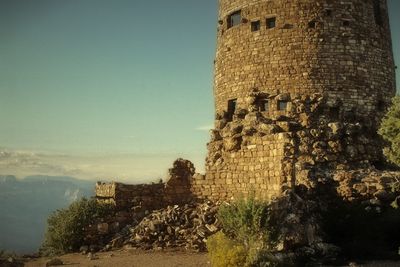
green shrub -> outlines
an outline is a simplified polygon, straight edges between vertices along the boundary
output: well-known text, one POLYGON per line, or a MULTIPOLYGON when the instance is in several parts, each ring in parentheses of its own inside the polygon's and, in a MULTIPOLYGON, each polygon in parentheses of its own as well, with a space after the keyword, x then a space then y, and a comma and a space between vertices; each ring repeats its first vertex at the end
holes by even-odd
POLYGON ((396 165, 400 166, 400 96, 395 96, 392 101, 392 105, 383 119, 379 130, 379 134, 383 137, 384 140, 388 142, 389 146, 384 149, 384 153, 388 160, 396 165))
POLYGON ((267 218, 267 204, 256 200, 252 195, 247 199, 240 199, 237 201, 230 204, 223 204, 219 209, 218 214, 218 218, 222 224, 223 231, 227 236, 244 244, 245 246, 256 241, 264 241, 268 239, 267 218))
POLYGON ((245 247, 241 244, 226 237, 222 232, 219 232, 214 235, 208 238, 207 243, 207 248, 209 252, 209 256, 213 267, 232 267, 245 266, 246 262, 246 251, 245 247))
POLYGON ((207 247, 211 258, 212 266, 274 266, 270 260, 265 257, 268 253, 269 235, 267 215, 268 206, 265 202, 257 201, 252 194, 248 199, 240 199, 237 201, 229 204, 227 203, 220 206, 217 216, 222 225, 223 233, 219 233, 211 237, 207 242, 207 247), (264 264, 259 265, 261 262, 264 264))
POLYGON ((100 204, 94 199, 88 200, 84 198, 74 202, 67 208, 55 211, 49 217, 47 221, 47 228, 44 241, 40 250, 41 253, 45 255, 49 255, 65 253, 76 251, 83 245, 84 239, 85 229, 99 218, 103 217, 112 212, 112 207, 109 205, 100 204))

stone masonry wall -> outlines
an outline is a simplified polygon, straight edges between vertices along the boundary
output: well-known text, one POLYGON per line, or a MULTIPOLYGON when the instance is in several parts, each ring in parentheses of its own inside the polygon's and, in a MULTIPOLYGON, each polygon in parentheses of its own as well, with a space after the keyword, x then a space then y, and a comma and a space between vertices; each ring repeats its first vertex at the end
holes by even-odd
POLYGON ((161 183, 157 184, 147 184, 131 185, 113 182, 111 183, 101 183, 97 182, 95 190, 97 199, 103 202, 113 204, 120 209, 136 209, 151 210, 159 208, 164 205, 163 200, 164 188, 164 184, 161 183))
MULTIPOLYGON (((377 123, 382 116, 382 112, 395 92, 395 75, 386 0, 379 1, 379 9, 374 8, 374 0, 349 0, 343 1, 321 0, 220 0, 219 20, 215 66, 215 82, 214 86, 216 113, 220 115, 227 111, 228 100, 237 99, 238 108, 246 107, 244 97, 255 88, 269 95, 278 95, 284 93, 307 95, 315 93, 325 94, 330 98, 340 98, 342 102, 341 109, 368 116, 377 123), (237 11, 241 11, 241 23, 232 27, 228 26, 229 15, 237 11), (267 28, 267 18, 275 18, 275 27, 267 28), (259 29, 252 31, 252 23, 260 22, 259 29)), ((272 100, 269 104, 269 110, 273 112, 278 110, 278 103, 272 100)))
POLYGON ((343 1, 321 0, 220 0, 214 86, 215 105, 216 109, 215 128, 211 134, 206 165, 206 174, 193 182, 193 191, 199 195, 219 199, 229 199, 238 195, 247 195, 253 190, 258 197, 269 199, 280 196, 285 190, 297 186, 313 188, 324 179, 329 179, 338 170, 377 166, 382 162, 382 141, 376 133, 380 122, 395 91, 394 65, 386 0, 351 0, 343 1))
MULTIPOLYGON (((169 176, 165 183, 161 182, 160 183, 146 184, 131 185, 113 182, 111 183, 104 183, 98 182, 95 189, 96 197, 98 201, 115 205, 118 210, 137 214, 135 215, 148 211, 150 211, 172 205, 190 202, 193 198, 191 190, 191 181, 195 171, 193 164, 189 161, 181 159, 177 159, 173 164, 173 167, 169 171, 169 176)), ((126 216, 130 216, 129 214, 125 214, 126 216)))
POLYGON ((212 132, 211 140, 208 146, 209 151, 206 163, 206 176, 196 176, 192 183, 192 187, 196 195, 214 199, 229 199, 240 195, 245 196, 253 192, 260 198, 269 199, 280 196, 285 190, 301 186, 310 189, 315 189, 319 183, 333 179, 334 173, 341 170, 348 170, 360 168, 373 168, 380 165, 383 161, 381 147, 383 143, 377 134, 371 121, 355 114, 339 112, 332 114, 332 109, 341 104, 340 100, 330 102, 329 97, 318 94, 306 96, 282 94, 275 97, 288 101, 286 115, 268 116, 257 110, 257 99, 264 94, 258 91, 254 91, 245 97, 249 109, 240 109, 236 111, 231 121, 223 117, 217 118, 216 127, 212 132))

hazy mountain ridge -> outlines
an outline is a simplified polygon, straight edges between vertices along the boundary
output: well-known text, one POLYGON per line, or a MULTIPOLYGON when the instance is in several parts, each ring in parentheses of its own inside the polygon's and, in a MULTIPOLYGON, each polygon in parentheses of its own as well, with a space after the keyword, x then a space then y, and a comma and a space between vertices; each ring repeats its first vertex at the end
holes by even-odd
POLYGON ((56 210, 67 206, 73 201, 84 196, 88 197, 93 195, 95 182, 93 181, 80 180, 72 177, 64 176, 57 177, 53 176, 29 176, 23 179, 18 179, 14 176, 10 175, 0 175, 0 249, 11 250, 18 252, 32 252, 37 250, 42 240, 46 225, 46 220, 50 213, 56 210))

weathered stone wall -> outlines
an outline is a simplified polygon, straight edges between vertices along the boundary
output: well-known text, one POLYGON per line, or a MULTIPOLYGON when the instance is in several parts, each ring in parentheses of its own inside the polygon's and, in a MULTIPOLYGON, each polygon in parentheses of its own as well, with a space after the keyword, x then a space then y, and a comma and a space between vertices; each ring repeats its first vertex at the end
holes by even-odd
MULTIPOLYGON (((379 10, 374 10, 374 1, 356 0, 339 1, 323 0, 235 0, 220 0, 219 24, 215 65, 215 94, 217 115, 227 111, 228 100, 236 98, 238 107, 246 107, 245 97, 254 87, 270 96, 285 93, 307 95, 315 93, 323 93, 333 100, 341 99, 342 103, 340 109, 366 115, 373 115, 369 118, 378 122, 384 108, 395 92, 395 75, 386 0, 379 1, 379 10), (241 9, 241 24, 229 28, 228 21, 229 15, 241 9), (266 18, 276 17, 275 27, 267 29, 266 18), (260 28, 256 31, 251 31, 251 23, 260 20, 260 28)), ((271 101, 268 108, 273 112, 277 110, 277 102, 271 101)))
POLYGON ((178 159, 173 163, 173 167, 169 171, 169 175, 166 182, 155 183, 151 184, 145 184, 131 185, 113 182, 111 183, 104 183, 98 182, 95 189, 96 197, 98 200, 104 203, 110 203, 116 206, 117 210, 121 210, 136 214, 136 215, 146 211, 150 211, 171 205, 190 202, 194 197, 191 190, 191 183, 195 170, 194 166, 189 160, 178 159))
POLYGON ((115 205, 120 209, 138 209, 151 210, 159 208, 164 205, 164 183, 154 184, 147 184, 131 185, 113 182, 111 183, 97 183, 95 190, 97 199, 106 203, 110 203, 115 205))
POLYGON ((220 146, 228 146, 221 140, 216 141, 209 144, 210 155, 207 159, 207 175, 201 179, 194 179, 193 184, 193 188, 200 187, 194 193, 199 196, 215 199, 229 199, 242 196, 247 196, 249 192, 255 192, 257 197, 267 199, 277 196, 288 183, 287 178, 284 174, 283 170, 285 145, 290 141, 284 132, 262 136, 237 136, 227 142, 234 142, 236 147, 226 147, 219 149, 220 146))
MULTIPOLYGON (((320 183, 333 178, 329 173, 345 169, 370 168, 378 165, 383 161, 381 149, 381 139, 376 133, 372 122, 354 114, 340 113, 332 114, 332 109, 341 102, 329 103, 329 97, 318 94, 307 96, 282 94, 275 97, 289 100, 285 115, 267 116, 256 109, 257 99, 263 92, 253 91, 246 96, 248 109, 240 109, 236 111, 231 122, 223 117, 217 118, 216 127, 212 132, 211 140, 208 146, 209 152, 206 163, 206 176, 193 179, 192 183, 194 188, 198 187, 195 194, 216 199, 227 199, 240 195, 245 196, 253 191, 257 197, 267 199, 278 197, 287 189, 302 186, 313 190, 320 183)), ((268 98, 273 101, 274 96, 268 98)))
POLYGON ((370 167, 382 161, 382 143, 376 132, 380 121, 395 91, 395 74, 386 1, 362 0, 334 1, 324 0, 252 0, 220 0, 214 89, 216 113, 215 128, 212 132, 208 150, 205 176, 198 176, 193 182, 193 192, 198 195, 219 199, 227 199, 254 191, 258 197, 269 199, 280 196, 286 189, 301 185, 313 189, 323 178, 321 173, 344 169, 355 169, 361 166, 370 167), (240 20, 231 16, 240 12, 240 20))

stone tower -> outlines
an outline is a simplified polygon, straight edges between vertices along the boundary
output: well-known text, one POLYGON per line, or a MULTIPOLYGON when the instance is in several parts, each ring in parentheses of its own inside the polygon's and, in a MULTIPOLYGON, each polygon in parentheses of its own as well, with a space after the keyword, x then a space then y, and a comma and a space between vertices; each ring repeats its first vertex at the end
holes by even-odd
POLYGON ((395 92, 395 72, 386 0, 219 0, 219 10, 214 92, 216 115, 215 125, 208 148, 205 178, 194 182, 199 185, 198 194, 213 198, 230 198, 240 194, 245 195, 254 190, 258 197, 269 199, 278 196, 286 189, 298 186, 312 188, 325 179, 333 179, 337 170, 361 168, 377 165, 381 160, 381 142, 376 133, 380 121, 395 92))

